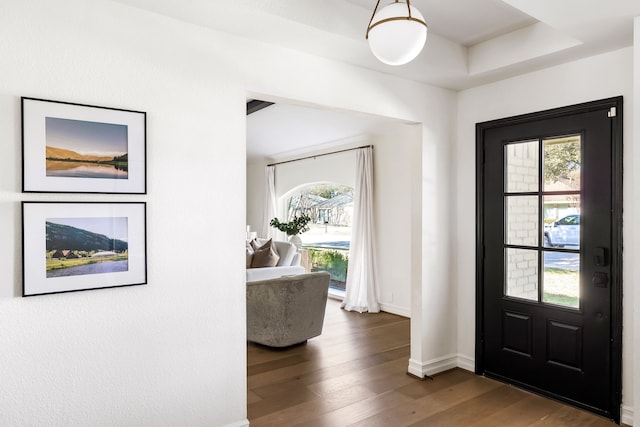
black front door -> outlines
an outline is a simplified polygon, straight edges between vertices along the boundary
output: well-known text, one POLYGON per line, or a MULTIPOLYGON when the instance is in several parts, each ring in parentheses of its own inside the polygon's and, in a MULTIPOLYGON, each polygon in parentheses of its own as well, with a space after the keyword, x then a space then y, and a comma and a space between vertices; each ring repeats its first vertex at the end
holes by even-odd
POLYGON ((615 98, 548 111, 477 124, 478 157, 477 312, 477 373, 500 379, 581 407, 619 421, 621 381, 621 214, 622 98, 615 98))

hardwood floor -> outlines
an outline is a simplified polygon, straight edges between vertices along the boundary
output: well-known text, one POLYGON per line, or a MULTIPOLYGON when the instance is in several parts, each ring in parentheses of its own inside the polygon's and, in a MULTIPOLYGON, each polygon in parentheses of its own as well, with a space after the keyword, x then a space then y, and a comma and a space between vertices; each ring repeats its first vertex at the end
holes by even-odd
POLYGON ((248 343, 248 416, 252 427, 269 426, 283 427, 294 426, 316 427, 359 426, 365 427, 410 426, 510 426, 554 427, 573 426, 615 426, 612 422, 588 413, 463 370, 457 369, 437 375, 431 380, 420 380, 406 374, 410 354, 409 345, 409 319, 385 313, 373 314, 359 314, 341 310, 337 301, 329 299, 323 334, 303 344, 282 350, 276 350, 248 343))

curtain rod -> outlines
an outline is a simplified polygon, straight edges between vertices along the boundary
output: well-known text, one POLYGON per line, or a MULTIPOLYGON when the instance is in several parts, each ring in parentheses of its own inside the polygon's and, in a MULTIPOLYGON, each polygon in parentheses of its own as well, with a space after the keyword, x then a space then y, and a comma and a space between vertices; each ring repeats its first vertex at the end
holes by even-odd
POLYGON ((320 157, 330 155, 356 150, 364 148, 373 148, 373 145, 368 145, 340 150, 331 152, 308 156, 296 159, 288 160, 285 161, 272 163, 267 165, 268 167, 283 164, 304 160, 311 159, 315 159, 316 157, 320 157))

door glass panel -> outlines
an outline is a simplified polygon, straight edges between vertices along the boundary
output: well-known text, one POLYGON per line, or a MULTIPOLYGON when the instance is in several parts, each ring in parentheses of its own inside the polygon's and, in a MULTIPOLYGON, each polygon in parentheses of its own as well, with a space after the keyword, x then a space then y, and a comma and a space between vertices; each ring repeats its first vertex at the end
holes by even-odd
POLYGON ((547 138, 541 141, 524 141, 505 145, 505 260, 505 296, 575 308, 579 307, 580 241, 581 195, 581 139, 580 135, 547 138), (539 151, 542 150, 543 160, 539 161, 539 151), (543 181, 543 187, 539 189, 539 180, 543 181), (544 266, 538 265, 541 260, 544 266))
POLYGON ((505 146, 505 159, 506 192, 525 192, 538 191, 539 148, 539 143, 537 139, 534 141, 528 141, 509 144, 505 146))
POLYGON ((572 136, 547 139, 543 141, 544 191, 580 191, 581 156, 581 138, 579 134, 572 136))
POLYGON ((525 299, 534 301, 538 301, 538 251, 534 250, 507 248, 506 251, 506 295, 512 297, 525 299))
POLYGON ((538 196, 507 196, 506 235, 507 244, 525 246, 537 246, 539 233, 538 228, 538 212, 539 214, 538 196))
POLYGON ((543 286, 543 302, 547 303, 575 308, 579 308, 579 294, 580 288, 579 284, 580 262, 580 258, 578 253, 555 252, 548 252, 544 251, 544 261, 543 286))
POLYGON ((581 229, 580 225, 581 217, 581 199, 579 194, 570 194, 568 195, 547 195, 543 197, 544 213, 544 229, 543 238, 545 247, 558 247, 563 248, 576 249, 580 247, 580 241, 581 229))

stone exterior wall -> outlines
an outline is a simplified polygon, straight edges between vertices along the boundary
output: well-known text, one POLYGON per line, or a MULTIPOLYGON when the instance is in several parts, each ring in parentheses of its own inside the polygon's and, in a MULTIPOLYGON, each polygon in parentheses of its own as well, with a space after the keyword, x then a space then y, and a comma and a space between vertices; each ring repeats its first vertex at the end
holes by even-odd
MULTIPOLYGON (((539 203, 538 196, 521 196, 508 196, 506 200, 506 215, 505 238, 507 244, 537 247, 541 234, 539 228, 539 203)), ((506 189, 507 193, 522 192, 538 192, 539 173, 538 175, 539 161, 538 141, 522 142, 505 146, 506 172, 506 189)), ((507 249, 506 258, 506 294, 509 296, 534 300, 538 300, 538 254, 536 250, 514 249, 507 249)))
POLYGON ((508 296, 533 300, 538 300, 538 252, 533 250, 517 249, 508 248, 506 255, 507 270, 506 293, 508 296))

